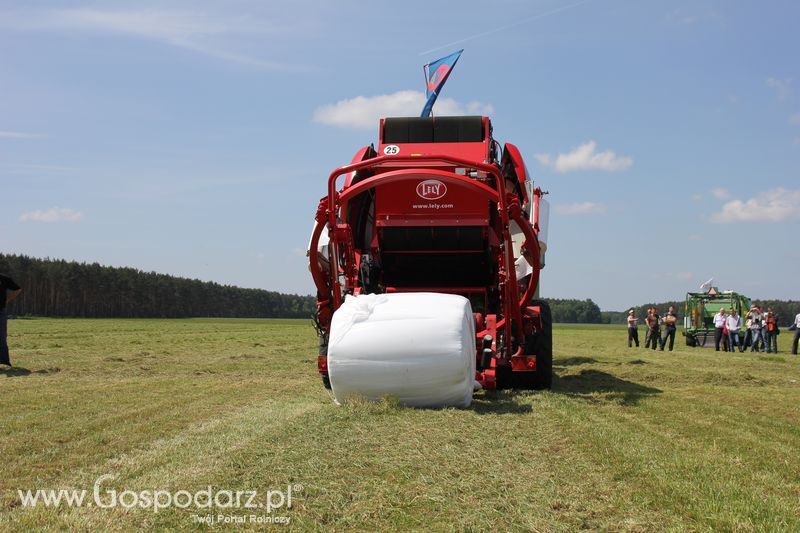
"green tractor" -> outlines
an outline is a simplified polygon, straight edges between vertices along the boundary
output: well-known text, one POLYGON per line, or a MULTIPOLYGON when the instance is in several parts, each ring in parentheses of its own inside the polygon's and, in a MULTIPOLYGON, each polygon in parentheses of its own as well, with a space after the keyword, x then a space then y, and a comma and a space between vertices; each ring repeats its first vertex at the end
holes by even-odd
POLYGON ((705 345, 708 339, 714 337, 715 329, 713 318, 718 313, 720 308, 724 307, 727 313, 732 306, 742 318, 748 311, 750 307, 750 299, 733 291, 720 292, 716 287, 711 287, 706 293, 696 293, 688 292, 686 298, 683 334, 686 338, 686 345, 692 347, 705 345))

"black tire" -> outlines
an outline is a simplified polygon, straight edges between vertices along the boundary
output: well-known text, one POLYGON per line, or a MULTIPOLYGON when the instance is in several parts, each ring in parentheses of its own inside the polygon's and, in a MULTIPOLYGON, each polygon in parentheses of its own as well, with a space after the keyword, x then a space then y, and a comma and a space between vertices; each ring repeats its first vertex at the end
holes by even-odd
POLYGON ((698 339, 698 345, 702 347, 705 347, 706 344, 708 339, 708 334, 706 333, 705 332, 702 336, 702 341, 701 343, 698 339))
POLYGON ((498 366, 495 371, 496 387, 498 390, 502 390, 509 389, 514 387, 513 378, 513 373, 510 366, 498 366))
POLYGON ((322 375, 322 380, 324 388, 330 390, 331 386, 330 379, 328 375, 322 375))
POLYGON ((536 301, 534 305, 538 304, 541 310, 542 330, 538 336, 537 347, 537 370, 534 381, 534 389, 544 390, 552 388, 553 372, 552 324, 552 317, 549 305, 543 301, 536 301))
POLYGON ((526 341, 524 353, 536 355, 537 370, 533 372, 512 372, 512 381, 514 388, 543 390, 552 388, 553 369, 552 348, 552 321, 551 310, 546 302, 539 300, 533 300, 530 305, 540 306, 542 329, 526 341))
POLYGON ((686 337, 686 345, 690 347, 696 347, 697 345, 697 339, 694 335, 687 334, 686 337))

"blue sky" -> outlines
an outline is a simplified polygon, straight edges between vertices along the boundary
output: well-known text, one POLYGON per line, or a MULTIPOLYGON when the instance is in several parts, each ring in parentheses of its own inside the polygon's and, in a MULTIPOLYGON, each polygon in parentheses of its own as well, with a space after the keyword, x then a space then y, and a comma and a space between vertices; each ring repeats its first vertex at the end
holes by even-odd
POLYGON ((793 2, 588 0, 583 2, 510 0, 493 2, 386 2, 0 2, 0 251, 141 268, 243 286, 301 293, 313 292, 304 254, 314 212, 331 168, 347 163, 358 148, 376 141, 377 116, 420 112, 423 64, 462 47, 466 49, 434 110, 437 114, 490 113, 498 139, 521 148, 537 184, 549 191, 552 208, 548 264, 542 276, 543 296, 593 298, 603 309, 621 309, 632 304, 679 298, 713 275, 722 289, 734 288, 754 297, 799 299, 800 229, 800 48, 800 6, 793 2))

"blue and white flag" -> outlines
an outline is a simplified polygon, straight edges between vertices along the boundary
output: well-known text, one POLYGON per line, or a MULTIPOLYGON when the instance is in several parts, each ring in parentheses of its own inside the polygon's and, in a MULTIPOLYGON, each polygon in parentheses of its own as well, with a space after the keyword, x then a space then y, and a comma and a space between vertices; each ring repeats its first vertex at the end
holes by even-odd
POLYGON ((422 112, 421 117, 427 117, 431 115, 433 106, 444 84, 448 78, 464 49, 462 49, 447 56, 425 65, 424 70, 427 84, 426 91, 427 101, 422 112))

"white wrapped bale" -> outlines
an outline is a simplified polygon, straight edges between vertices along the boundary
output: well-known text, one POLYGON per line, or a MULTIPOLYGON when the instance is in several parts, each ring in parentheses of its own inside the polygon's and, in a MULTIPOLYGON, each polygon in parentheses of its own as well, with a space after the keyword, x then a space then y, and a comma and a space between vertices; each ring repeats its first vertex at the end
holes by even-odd
POLYGON ((402 404, 421 407, 451 406, 466 407, 470 405, 475 381, 475 325, 470 302, 462 296, 434 293, 396 293, 376 295, 347 296, 344 303, 333 315, 328 348, 328 370, 334 398, 339 403, 350 397, 359 396, 374 400, 387 396, 397 397, 402 404))

